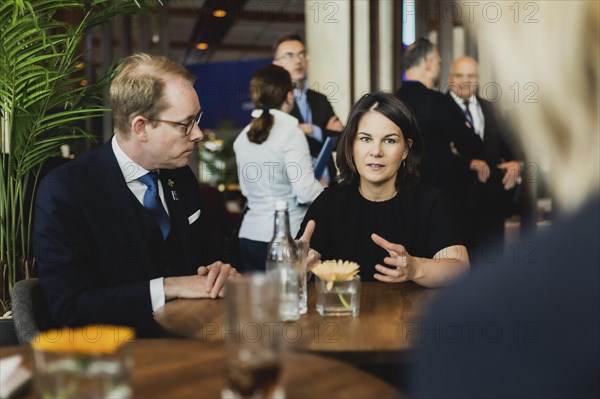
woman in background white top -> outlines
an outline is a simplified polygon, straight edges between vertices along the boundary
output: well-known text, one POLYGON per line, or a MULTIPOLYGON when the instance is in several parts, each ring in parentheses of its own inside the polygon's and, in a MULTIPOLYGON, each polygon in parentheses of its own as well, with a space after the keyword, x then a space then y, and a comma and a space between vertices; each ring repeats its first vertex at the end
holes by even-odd
POLYGON ((275 201, 281 200, 288 201, 291 235, 295 236, 298 231, 309 204, 320 194, 323 188, 315 179, 308 144, 296 118, 288 114, 293 108, 294 100, 290 75, 285 69, 274 65, 268 65, 256 71, 250 83, 250 96, 256 108, 252 113, 253 120, 240 134, 235 141, 233 147, 235 152, 241 191, 247 200, 247 211, 244 215, 239 233, 241 262, 245 271, 265 269, 267 246, 273 235, 275 201))

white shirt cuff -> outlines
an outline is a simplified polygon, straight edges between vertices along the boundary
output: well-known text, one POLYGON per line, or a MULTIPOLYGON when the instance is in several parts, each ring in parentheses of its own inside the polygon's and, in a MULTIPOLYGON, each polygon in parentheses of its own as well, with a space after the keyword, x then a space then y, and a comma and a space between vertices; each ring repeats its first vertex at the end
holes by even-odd
POLYGON ((164 278, 160 278, 154 279, 150 281, 150 290, 152 306, 153 312, 165 305, 164 281, 164 278))

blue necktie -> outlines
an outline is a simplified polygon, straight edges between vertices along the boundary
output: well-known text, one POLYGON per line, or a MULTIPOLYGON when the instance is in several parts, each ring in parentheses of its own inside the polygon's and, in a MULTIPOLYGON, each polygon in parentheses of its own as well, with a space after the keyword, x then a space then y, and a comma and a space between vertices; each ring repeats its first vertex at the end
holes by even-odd
POLYGON ((170 231, 170 220, 168 215, 165 210, 159 195, 158 182, 158 176, 157 172, 150 172, 145 175, 137 179, 147 186, 147 189, 144 195, 143 202, 144 207, 148 209, 157 222, 161 230, 164 239, 166 239, 170 231))
POLYGON ((473 128, 474 130, 474 123, 472 115, 469 109, 469 99, 465 99, 467 100, 464 100, 465 110, 465 116, 466 118, 473 128))

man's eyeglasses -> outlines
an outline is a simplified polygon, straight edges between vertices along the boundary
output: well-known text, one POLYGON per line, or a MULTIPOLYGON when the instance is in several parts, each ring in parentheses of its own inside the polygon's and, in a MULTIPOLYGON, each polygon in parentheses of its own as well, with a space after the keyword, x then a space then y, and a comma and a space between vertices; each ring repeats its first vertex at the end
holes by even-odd
POLYGON ((302 60, 309 58, 305 51, 302 51, 297 53, 293 53, 289 52, 284 54, 278 58, 274 59, 277 61, 282 60, 291 61, 296 57, 297 57, 302 60))
POLYGON ((175 125, 182 126, 182 131, 185 136, 188 136, 191 132, 194 126, 195 125, 199 125, 201 119, 203 115, 203 111, 200 111, 194 118, 187 122, 179 122, 161 119, 157 119, 145 117, 151 121, 169 123, 175 125))

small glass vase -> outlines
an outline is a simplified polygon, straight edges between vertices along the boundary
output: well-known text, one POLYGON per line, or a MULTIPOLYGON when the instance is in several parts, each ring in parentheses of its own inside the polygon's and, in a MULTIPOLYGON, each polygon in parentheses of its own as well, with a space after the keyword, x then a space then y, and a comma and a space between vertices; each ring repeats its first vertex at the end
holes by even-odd
POLYGON ((360 311, 360 276, 356 275, 350 281, 334 281, 328 290, 328 282, 316 276, 316 294, 317 292, 316 309, 321 316, 351 316, 355 317, 359 315, 360 311))
POLYGON ((130 381, 130 374, 133 367, 133 359, 131 355, 129 345, 124 345, 113 354, 107 355, 93 355, 73 354, 39 350, 34 350, 35 368, 35 384, 38 398, 84 399, 100 398, 125 399, 133 397, 130 381))

